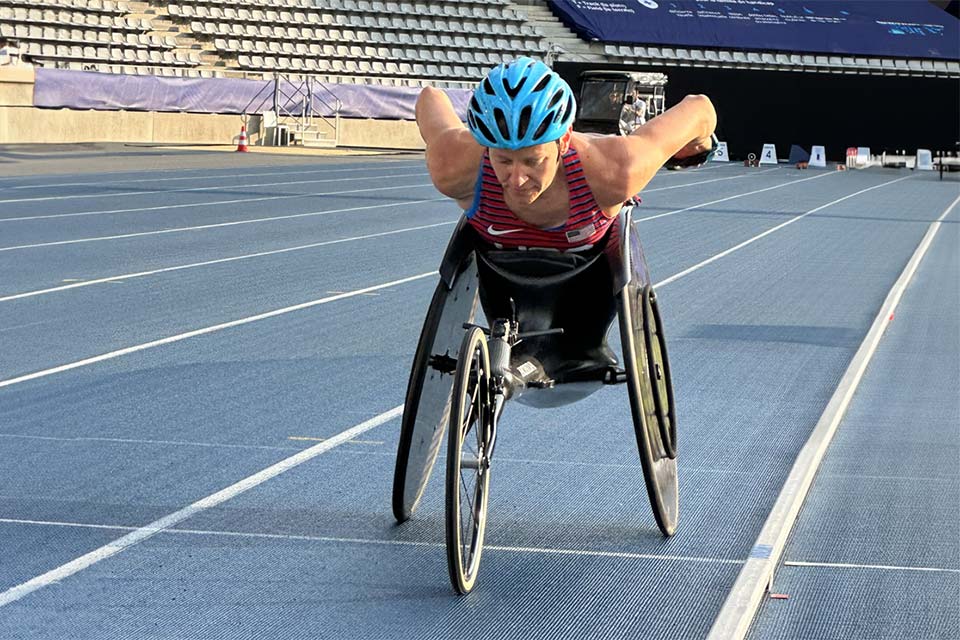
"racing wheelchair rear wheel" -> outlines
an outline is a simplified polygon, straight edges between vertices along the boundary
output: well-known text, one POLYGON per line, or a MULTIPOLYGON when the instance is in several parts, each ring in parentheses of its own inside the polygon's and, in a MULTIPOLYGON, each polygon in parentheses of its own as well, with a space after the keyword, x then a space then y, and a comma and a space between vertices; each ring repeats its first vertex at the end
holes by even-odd
POLYGON ((474 326, 465 335, 459 354, 457 370, 454 378, 447 455, 445 532, 449 575, 453 587, 460 594, 468 594, 475 584, 480 560, 486 521, 489 490, 492 413, 490 389, 490 361, 486 337, 480 328, 474 326))
POLYGON ((659 314, 651 285, 637 286, 633 281, 621 290, 619 297, 619 324, 633 421, 648 495, 658 526, 664 535, 673 535, 677 525, 679 505, 676 449, 676 429, 672 388, 659 314))

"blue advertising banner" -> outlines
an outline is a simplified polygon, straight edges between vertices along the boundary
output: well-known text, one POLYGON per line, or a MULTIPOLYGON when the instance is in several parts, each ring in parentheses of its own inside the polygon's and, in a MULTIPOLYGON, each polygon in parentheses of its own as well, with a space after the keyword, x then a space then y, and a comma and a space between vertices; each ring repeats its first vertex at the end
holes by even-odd
POLYGON ((960 31, 957 18, 923 0, 556 0, 549 3, 552 10, 564 23, 586 39, 613 43, 656 44, 678 46, 853 54, 915 58, 960 59, 960 31))

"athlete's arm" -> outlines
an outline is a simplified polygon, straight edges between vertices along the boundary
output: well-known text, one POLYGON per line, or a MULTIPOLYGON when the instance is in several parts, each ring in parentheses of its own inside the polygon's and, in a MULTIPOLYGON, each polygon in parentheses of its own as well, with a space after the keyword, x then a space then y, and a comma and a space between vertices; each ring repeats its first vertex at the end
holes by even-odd
POLYGON ((657 117, 651 119, 627 136, 613 136, 592 140, 594 161, 599 163, 603 177, 602 181, 606 186, 606 200, 613 201, 608 203, 600 202, 601 206, 607 206, 619 200, 631 197, 642 190, 664 163, 672 157, 683 158, 709 150, 712 144, 711 137, 716 126, 716 112, 708 97, 701 95, 688 95, 681 102, 657 117))
POLYGON ((426 163, 433 183, 442 194, 460 201, 466 201, 472 199, 484 147, 479 145, 457 115, 449 97, 441 90, 427 86, 420 93, 415 107, 416 119, 422 137, 426 145, 426 163))

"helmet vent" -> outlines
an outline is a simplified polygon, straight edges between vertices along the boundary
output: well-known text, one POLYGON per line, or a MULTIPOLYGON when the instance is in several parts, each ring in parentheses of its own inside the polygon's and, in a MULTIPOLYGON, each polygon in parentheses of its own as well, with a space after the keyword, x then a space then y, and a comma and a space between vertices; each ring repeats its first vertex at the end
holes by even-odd
POLYGON ((538 139, 543 136, 546 131, 551 123, 551 118, 544 118, 540 125, 537 129, 533 137, 534 139, 538 139))
POLYGON ((532 113, 532 107, 528 105, 521 110, 518 126, 518 138, 524 138, 528 130, 532 113))
POLYGON ((504 89, 511 98, 516 98, 520 91, 523 85, 523 81, 521 80, 516 87, 511 87, 506 77, 502 78, 502 82, 504 89))
POLYGON ((494 89, 488 77, 484 79, 482 85, 485 93, 492 96, 495 95, 494 89))
POLYGON ((533 91, 538 92, 544 90, 550 82, 551 78, 551 74, 545 74, 537 84, 533 91))
POLYGON ((510 134, 509 127, 503 110, 495 107, 493 111, 496 124, 503 139, 510 140, 512 136, 510 134))
POLYGON ((496 138, 482 120, 478 118, 475 118, 475 125, 477 129, 489 144, 496 144, 496 138))
POLYGON ((550 101, 547 107, 549 109, 554 107, 562 100, 563 96, 563 91, 556 91, 550 101))

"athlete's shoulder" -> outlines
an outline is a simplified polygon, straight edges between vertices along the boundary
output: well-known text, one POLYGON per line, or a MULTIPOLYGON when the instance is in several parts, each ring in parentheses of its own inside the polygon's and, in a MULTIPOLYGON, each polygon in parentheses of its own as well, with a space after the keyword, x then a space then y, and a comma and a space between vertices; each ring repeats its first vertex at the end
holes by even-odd
POLYGON ((606 209, 622 202, 633 195, 625 186, 628 181, 628 160, 621 136, 589 134, 574 132, 570 143, 578 153, 585 177, 600 207, 606 209))

